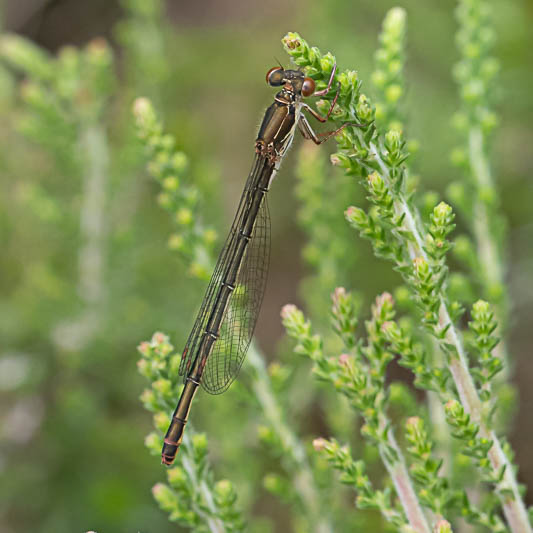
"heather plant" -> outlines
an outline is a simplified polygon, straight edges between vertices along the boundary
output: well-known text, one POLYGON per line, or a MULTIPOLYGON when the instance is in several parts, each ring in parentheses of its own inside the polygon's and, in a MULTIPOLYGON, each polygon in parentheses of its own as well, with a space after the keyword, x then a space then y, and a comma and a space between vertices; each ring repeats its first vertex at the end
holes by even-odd
MULTIPOLYGON (((274 381, 282 382, 287 379, 286 371, 278 366, 271 367, 268 372, 264 362, 264 357, 253 343, 247 361, 250 368, 251 389, 263 422, 257 429, 259 438, 267 447, 283 457, 285 478, 268 473, 264 479, 264 488, 284 498, 297 501, 306 515, 307 528, 315 523, 320 530, 327 531, 331 530, 324 515, 320 512, 319 499, 303 444, 294 433, 286 421, 280 401, 276 394, 274 381)), ((149 100, 142 98, 135 101, 134 110, 139 135, 146 148, 150 161, 148 169, 163 187, 159 196, 160 204, 169 211, 177 223, 179 232, 171 237, 168 244, 171 249, 184 253, 192 265, 198 265, 197 256, 207 262, 204 268, 195 267, 188 271, 190 275, 202 277, 212 268, 212 254, 213 232, 203 230, 200 218, 188 210, 189 215, 184 219, 183 212, 189 198, 198 198, 198 192, 192 183, 180 186, 178 175, 184 167, 183 155, 175 151, 175 140, 162 132, 162 127, 149 100)), ((147 350, 149 343, 140 344, 140 350, 145 358, 138 363, 142 373, 153 382, 151 386, 159 392, 161 387, 176 401, 177 377, 181 354, 170 354, 172 347, 164 353, 147 350), (156 380, 159 374, 147 373, 143 370, 148 367, 166 367, 163 372, 164 381, 156 380), (160 356, 161 361, 154 361, 153 354, 160 356)), ((159 454, 162 446, 162 435, 169 423, 170 403, 152 400, 154 393, 147 388, 143 396, 143 403, 156 413, 156 417, 161 423, 155 424, 159 433, 150 435, 147 444, 152 451, 156 449, 159 454)), ((169 509, 158 499, 162 509, 169 509)))
MULTIPOLYGON (((383 489, 373 488, 364 459, 353 460, 348 446, 342 446, 334 439, 315 438, 314 448, 340 475, 340 480, 357 491, 356 507, 377 510, 397 531, 461 531, 464 522, 493 531, 531 531, 531 527, 507 441, 500 434, 494 417, 498 404, 498 377, 507 362, 499 346, 496 315, 487 301, 477 300, 466 310, 467 298, 457 300, 450 285, 449 251, 454 247, 451 238, 456 223, 452 206, 437 200, 432 209, 427 209, 429 195, 419 204, 409 170, 409 155, 403 131, 405 111, 402 107, 404 49, 406 15, 397 7, 385 17, 373 78, 377 104, 361 91, 362 84, 356 72, 337 70, 338 99, 331 119, 353 123, 336 136, 338 151, 331 156, 332 163, 363 185, 369 206, 346 208, 345 219, 371 245, 376 257, 391 262, 405 284, 395 290, 406 303, 404 316, 398 316, 393 297, 388 292, 377 297, 361 335, 358 298, 340 287, 334 290, 330 321, 338 343, 313 331, 310 321, 293 305, 283 307, 282 318, 288 335, 296 340, 295 352, 312 360, 315 378, 333 386, 337 395, 344 395, 362 423, 360 436, 376 449, 386 473, 383 489), (427 406, 393 417, 395 388, 385 375, 394 360, 412 373, 415 387, 427 392, 427 406), (431 428, 440 426, 440 443, 437 449, 431 435, 431 428), (446 423, 452 439, 442 437, 442 425, 446 423), (472 479, 466 487, 461 472, 467 470, 472 479)), ((486 221, 489 211, 497 219, 497 208, 486 188, 480 193, 480 179, 487 185, 489 148, 487 136, 495 121, 491 112, 488 86, 496 70, 491 56, 486 3, 474 0, 464 1, 458 6, 458 41, 463 57, 457 68, 463 111, 454 121, 462 124, 469 156, 470 187, 450 186, 451 193, 468 215, 474 241, 462 236, 461 249, 463 258, 476 241, 479 250, 469 256, 485 263, 482 270, 471 258, 469 271, 457 275, 453 282, 485 287, 482 295, 494 301, 500 317, 505 315, 501 246, 486 221), (465 207, 466 202, 474 202, 474 212, 465 207)), ((304 254, 313 269, 307 297, 318 320, 323 321, 317 302, 349 263, 350 248, 345 233, 327 237, 328 213, 334 211, 336 196, 322 209, 319 198, 325 197, 325 169, 316 152, 303 147, 299 165, 300 220, 310 239, 304 254)), ((316 80, 318 89, 324 87, 336 62, 334 57, 308 45, 297 33, 288 33, 282 43, 296 65, 316 80)), ((289 441, 282 441, 277 423, 261 430, 263 440, 287 457, 300 447, 294 434, 289 441)), ((266 479, 278 495, 292 502, 299 485, 293 476, 291 486, 279 477, 266 479)), ((320 111, 326 112, 334 93, 317 104, 320 111)), ((330 526, 311 521, 318 532, 330 526)), ((307 499, 309 513, 318 502, 307 499)), ((269 404, 263 414, 268 420, 269 404)), ((456 149, 453 161, 460 159, 456 149)), ((314 487, 311 475, 308 488, 314 487)))
MULTIPOLYGON (((318 28, 315 37, 338 51, 338 59, 308 44, 299 34, 289 33, 281 40, 290 60, 324 89, 336 63, 333 89, 314 106, 325 113, 339 88, 339 97, 326 128, 352 123, 322 147, 296 142, 271 188, 286 226, 273 226, 273 244, 283 241, 287 223, 302 245, 301 265, 293 245, 290 260, 304 274, 296 292, 300 307, 287 303, 280 313, 286 336, 274 350, 261 335, 262 316, 239 378, 221 398, 199 394, 179 454, 171 469, 159 465, 162 439, 183 384, 178 372, 183 344, 225 235, 223 202, 243 185, 226 178, 240 164, 228 150, 245 130, 242 109, 259 109, 266 101, 256 89, 260 45, 269 33, 237 26, 230 31, 171 25, 168 6, 161 0, 121 0, 122 16, 108 37, 51 52, 12 32, 0 34, 0 108, 5 119, 0 127, 0 233, 5 248, 0 260, 0 400, 6 412, 0 415, 1 529, 7 532, 38 526, 41 531, 110 530, 298 532, 387 531, 418 532, 531 531, 526 492, 508 439, 517 407, 510 328, 516 319, 506 278, 509 235, 493 156, 508 145, 494 142, 500 128, 496 111, 500 69, 493 50, 496 32, 487 0, 459 0, 456 12, 458 61, 452 73, 458 87, 451 124, 436 119, 431 126, 436 138, 453 129, 450 169, 441 161, 431 138, 412 138, 413 116, 422 109, 441 119, 446 112, 412 100, 413 74, 409 69, 407 12, 399 6, 386 12, 378 39, 354 38, 352 2, 318 3, 304 15, 318 28), (447 182, 438 184, 422 162, 436 159, 447 182), (295 208, 288 198, 287 188, 294 187, 295 208)), ((425 69, 449 79, 442 63, 428 65, 433 43, 428 41, 425 69)), ((381 18, 383 7, 379 2, 364 9, 381 18)), ((426 9, 407 6, 411 21, 426 9)))
MULTIPOLYGON (((497 406, 497 392, 492 383, 505 364, 503 356, 495 350, 500 340, 494 333, 498 325, 488 302, 479 299, 470 310, 470 347, 465 347, 460 320, 465 314, 463 306, 450 295, 448 288, 449 269, 446 256, 452 245, 448 236, 455 229, 453 209, 442 201, 435 206, 427 221, 423 220, 408 189, 407 151, 402 132, 396 126, 380 132, 376 112, 369 98, 360 91, 361 85, 355 72, 339 72, 340 94, 336 118, 365 124, 359 128, 345 128, 337 138, 340 150, 332 156, 333 163, 361 181, 368 194, 369 208, 349 207, 346 211, 346 219, 372 246, 376 255, 391 262, 401 275, 416 306, 423 331, 402 329, 395 321, 391 295, 378 296, 370 321, 366 322, 367 344, 351 342, 345 349, 352 350, 336 359, 323 355, 321 336, 313 335, 310 324, 296 308, 289 306, 281 313, 288 333, 298 341, 297 350, 312 358, 318 378, 332 382, 338 391, 348 396, 365 419, 362 435, 376 444, 393 483, 401 511, 399 516, 393 512, 390 502, 356 478, 364 472, 335 441, 317 441, 316 445, 343 474, 343 481, 352 482, 361 493, 361 506, 373 505, 399 529, 422 531, 443 527, 443 519, 451 521, 455 514, 494 530, 530 531, 531 527, 512 461, 513 455, 507 442, 497 434, 493 415, 497 406), (388 394, 384 379, 387 366, 396 353, 401 364, 413 371, 416 387, 438 393, 452 436, 460 442, 459 452, 476 467, 480 481, 488 484, 495 496, 478 510, 469 501, 467 490, 459 496, 454 493, 453 479, 438 476, 442 462, 435 458, 429 460, 432 444, 416 418, 409 419, 406 436, 413 459, 411 476, 407 471, 405 455, 395 442, 393 425, 386 415, 388 394), (431 351, 414 339, 424 332, 432 336, 431 351), (425 507, 432 512, 430 521, 420 510, 425 507), (422 481, 417 494, 414 484, 422 481), (504 523, 497 515, 503 511, 504 523)), ((487 199, 480 198, 479 181, 489 173, 487 134, 494 122, 490 108, 488 85, 496 70, 493 59, 488 55, 492 32, 485 30, 487 6, 484 2, 464 1, 457 9, 460 28, 458 39, 463 57, 457 68, 461 89, 471 162, 468 168, 473 174, 473 191, 462 196, 474 202, 482 217, 486 217, 487 199)), ((482 232, 479 216, 472 212, 473 234, 480 247, 491 241, 484 253, 481 281, 500 293, 496 302, 501 305, 501 257, 496 239, 488 236, 492 226, 484 222, 482 232)), ((326 81, 335 59, 310 47, 299 35, 290 33, 284 38, 284 45, 295 62, 318 80, 326 81)), ((397 13, 385 22, 382 42, 387 46, 377 55, 382 71, 388 46, 392 72, 397 69, 404 19, 397 13)), ((342 289, 336 289, 333 307, 335 329, 342 332, 343 324, 355 322, 342 289)), ((385 89, 384 96, 393 106, 395 98, 385 89)), ((381 113, 385 119, 394 114, 390 107, 381 113)), ((402 93, 398 84, 393 96, 402 93)))
MULTIPOLYGON (((1 230, 3 240, 0 361, 2 380, 2 509, 0 513, 0 530, 10 531, 39 524, 41 531, 69 530, 75 522, 78 528, 102 529, 104 523, 136 528, 141 519, 125 507, 141 510, 160 529, 167 524, 145 507, 143 493, 132 490, 126 476, 133 460, 139 478, 148 478, 148 470, 136 450, 130 431, 136 424, 128 413, 128 390, 139 389, 136 371, 128 371, 131 350, 120 348, 146 318, 153 291, 146 286, 152 268, 142 258, 152 240, 151 233, 158 220, 143 206, 141 188, 132 186, 131 176, 138 175, 141 157, 129 112, 132 101, 121 101, 125 82, 134 91, 134 81, 124 81, 118 72, 115 48, 101 37, 79 47, 65 46, 53 54, 23 36, 4 32, 0 37, 0 70, 2 82, 1 230), (109 387, 110 376, 120 376, 121 387, 109 387), (144 210, 142 224, 133 213, 144 210), (42 479, 48 479, 49 490, 42 490, 42 479), (109 463, 103 470, 99 465, 104 458, 109 463)), ((152 257, 165 272, 165 257, 152 250, 152 257)), ((146 43, 138 33, 138 42, 146 43)))

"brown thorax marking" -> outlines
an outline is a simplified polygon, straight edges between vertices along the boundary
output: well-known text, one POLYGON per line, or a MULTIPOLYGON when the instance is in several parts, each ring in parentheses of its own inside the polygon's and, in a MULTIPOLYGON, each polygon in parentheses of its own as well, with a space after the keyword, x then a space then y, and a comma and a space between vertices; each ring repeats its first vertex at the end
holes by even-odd
POLYGON ((279 154, 276 151, 273 143, 267 143, 262 139, 257 139, 255 146, 255 150, 258 154, 267 159, 270 165, 274 165, 280 158, 279 154))

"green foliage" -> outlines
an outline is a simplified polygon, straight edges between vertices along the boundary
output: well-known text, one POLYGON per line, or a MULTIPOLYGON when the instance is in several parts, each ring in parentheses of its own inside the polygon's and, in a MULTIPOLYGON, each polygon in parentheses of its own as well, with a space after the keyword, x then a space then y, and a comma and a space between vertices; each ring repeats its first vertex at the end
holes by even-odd
POLYGON ((507 298, 504 286, 503 242, 506 224, 499 208, 498 195, 490 166, 490 138, 499 121, 492 107, 495 80, 499 70, 499 64, 492 54, 495 33, 492 25, 490 4, 479 0, 465 0, 458 3, 456 15, 459 25, 456 41, 461 57, 454 69, 455 78, 458 84, 461 101, 461 109, 454 117, 453 121, 462 143, 452 151, 452 162, 462 170, 467 180, 450 183, 450 192, 470 224, 477 258, 470 262, 472 276, 482 290, 482 295, 497 304, 501 322, 505 325, 507 318, 507 298))
MULTIPOLYGON (((389 394, 385 385, 385 373, 392 356, 381 328, 394 316, 392 296, 386 293, 377 298, 372 310, 372 318, 365 323, 367 334, 367 343, 349 341, 347 348, 352 348, 351 353, 344 353, 337 358, 324 356, 321 337, 312 334, 310 322, 305 320, 302 312, 292 305, 285 306, 282 311, 283 322, 288 334, 297 340, 295 351, 310 358, 314 362, 313 371, 318 379, 332 384, 338 392, 346 396, 365 421, 360 432, 370 443, 378 448, 382 460, 390 475, 403 506, 403 514, 393 510, 390 501, 390 491, 373 493, 365 476, 362 482, 357 481, 362 474, 363 462, 354 463, 345 448, 340 448, 335 441, 328 442, 323 440, 315 441, 315 448, 327 452, 328 458, 335 468, 343 471, 341 481, 354 485, 359 492, 357 502, 360 507, 377 509, 400 530, 408 531, 407 524, 416 531, 429 531, 429 526, 417 502, 405 465, 405 461, 395 440, 390 420, 387 415, 389 394)), ((352 336, 355 323, 350 297, 340 288, 334 292, 332 310, 335 329, 343 336, 352 336)))
MULTIPOLYGON (((149 383, 140 400, 153 415, 153 430, 135 401, 142 386, 132 363, 133 346, 156 330, 169 331, 184 344, 246 171, 259 112, 270 99, 259 84, 279 33, 278 17, 223 24, 214 11, 206 20, 160 0, 121 0, 122 17, 110 32, 112 45, 100 38, 52 53, 21 35, 0 34, 0 140, 0 234, 4 248, 0 260, 0 373, 2 446, 0 530, 9 532, 36 528, 44 532, 84 530, 307 532, 380 531, 530 531, 513 452, 502 434, 510 425, 516 393, 509 381, 509 321, 520 326, 526 312, 511 312, 505 260, 509 242, 506 222, 522 230, 513 232, 513 271, 521 311, 528 306, 530 192, 526 156, 528 102, 516 88, 529 86, 526 51, 530 49, 525 12, 515 5, 495 5, 493 18, 486 0, 460 0, 456 9, 458 58, 454 71, 459 93, 457 105, 442 74, 452 61, 452 23, 441 3, 409 4, 385 14, 375 54, 375 29, 384 13, 384 3, 320 2, 283 18, 336 49, 340 60, 331 91, 315 106, 324 113, 341 87, 331 121, 350 123, 337 137, 337 148, 327 165, 327 145, 319 149, 304 143, 295 163, 288 156, 272 189, 273 249, 268 300, 239 381, 220 399, 199 393, 176 465, 164 471, 159 462, 162 439, 180 390, 179 361, 166 335, 158 333, 140 347, 139 372, 149 383), (283 321, 300 357, 295 357, 284 341, 278 356, 273 353, 268 315, 289 290, 304 303, 305 314, 292 306, 283 307, 283 321), (452 163, 458 169, 451 173, 441 155, 450 151, 447 118, 455 106, 452 163), (501 82, 507 84, 505 97, 498 102, 506 118, 502 133, 494 106, 501 82), (302 240, 305 275, 301 283, 296 251, 302 240), (297 209, 290 198, 291 175, 296 176, 297 209), (406 73, 408 12, 412 55, 406 73), (495 50, 495 19, 502 45, 495 50), (500 192, 496 174, 507 177, 500 192), (416 151, 418 178, 410 158, 416 151), (419 152, 412 134, 424 140, 419 152), (308 378, 311 365, 319 385, 308 378), (444 188, 450 205, 440 201, 444 188)), ((282 42, 294 61, 324 89, 336 60, 291 32, 282 42)), ((524 457, 530 442, 523 428, 512 437, 524 457)), ((520 333, 512 344, 518 360, 521 348, 520 333)))
POLYGON ((473 320, 469 323, 469 327, 474 334, 473 347, 476 351, 476 360, 479 361, 479 367, 473 369, 473 374, 477 382, 480 389, 480 398, 485 402, 490 402, 493 397, 491 393, 491 382, 495 375, 503 369, 503 362, 494 351, 500 340, 494 334, 497 327, 497 323, 494 318, 494 314, 491 310, 489 305, 486 301, 479 300, 473 305, 472 312, 472 316, 473 320))
POLYGON ((437 476, 442 466, 442 460, 438 461, 432 457, 432 453, 433 443, 429 440, 427 432, 424 426, 423 420, 418 417, 410 417, 406 423, 406 439, 408 444, 407 451, 412 458, 411 474, 418 488, 418 494, 422 504, 430 509, 438 516, 443 516, 446 512, 452 498, 448 490, 448 481, 443 477, 437 476))
MULTIPOLYGON (((264 424, 257 428, 258 438, 274 457, 284 457, 283 466, 284 476, 268 472, 263 479, 263 486, 282 500, 290 501, 303 512, 302 527, 309 528, 312 523, 320 530, 330 530, 328 514, 324 506, 319 503, 314 473, 309 466, 306 452, 298 437, 290 427, 281 408, 285 372, 281 366, 273 366, 267 371, 262 354, 252 345, 248 359, 251 377, 251 389, 255 396, 264 424), (276 388, 282 388, 281 392, 276 392, 276 388)), ((164 201, 159 203, 177 223, 177 231, 168 242, 169 249, 175 249, 174 242, 179 241, 181 255, 193 265, 189 273, 201 278, 207 271, 199 267, 195 257, 202 258, 206 265, 213 264, 211 231, 204 231, 197 218, 192 216, 191 198, 197 198, 197 189, 191 185, 182 193, 176 177, 178 164, 185 157, 179 152, 174 152, 174 141, 170 136, 162 134, 162 126, 157 120, 151 103, 146 99, 137 99, 133 109, 137 123, 137 131, 147 150, 149 172, 162 184, 164 201), (183 211, 190 213, 186 220, 182 220, 183 211)), ((173 410, 171 398, 176 402, 179 396, 175 394, 180 358, 177 354, 169 359, 167 371, 162 373, 150 371, 145 373, 146 369, 158 369, 166 363, 158 359, 159 355, 167 356, 168 344, 164 341, 159 341, 161 334, 155 333, 152 342, 162 342, 162 355, 158 350, 150 351, 146 343, 141 344, 141 351, 147 350, 149 362, 141 362, 141 372, 152 381, 152 390, 146 390, 142 397, 145 407, 150 410, 159 410, 154 422, 161 432, 165 432, 169 422, 168 414, 173 410), (168 396, 165 404, 158 400, 162 393, 168 396)), ((162 438, 152 434, 146 438, 154 453, 160 454, 162 438)), ((195 527, 205 519, 201 515, 193 513, 182 521, 190 527, 195 527)), ((161 507, 175 517, 177 511, 169 505, 167 488, 162 491, 165 496, 164 504, 159 500, 161 507)), ((193 458, 192 464, 201 471, 205 468, 193 458)), ((153 492, 157 499, 158 492, 153 492)))
POLYGON ((190 265, 189 270, 191 275, 204 279, 209 278, 212 262, 211 258, 213 245, 216 240, 216 232, 212 229, 206 228, 199 222, 198 209, 198 202, 200 193, 197 187, 192 184, 185 184, 179 183, 186 177, 187 159, 184 153, 175 149, 175 139, 170 135, 162 133, 162 127, 155 114, 152 104, 146 98, 138 98, 134 104, 134 112, 136 120, 138 134, 144 146, 149 160, 148 171, 161 185, 162 191, 158 197, 159 204, 172 215, 177 231, 170 238, 168 244, 170 249, 180 252, 190 265))
POLYGON ((375 509, 381 512, 385 519, 395 526, 396 530, 401 531, 412 531, 408 526, 403 515, 395 508, 391 500, 391 490, 378 491, 374 490, 368 477, 365 473, 365 467, 363 461, 353 461, 349 449, 345 446, 341 447, 334 439, 329 440, 321 439, 316 439, 313 443, 315 450, 325 456, 330 464, 337 470, 341 472, 339 480, 343 483, 353 487, 357 492, 356 505, 361 509, 375 509))
MULTIPOLYGON (((199 532, 220 531, 244 531, 244 523, 236 505, 237 497, 233 485, 227 480, 215 482, 207 460, 208 443, 204 434, 195 433, 189 426, 188 435, 178 453, 177 465, 167 470, 168 484, 158 483, 153 487, 152 492, 161 509, 169 513, 169 519, 199 532)), ((167 336, 161 333, 155 333, 150 341, 141 343, 139 350, 142 356, 138 363, 139 372, 150 381, 151 387, 143 392, 141 399, 145 407, 153 413, 154 424, 157 431, 148 435, 145 442, 152 455, 160 458, 164 435, 170 421, 168 413, 173 411, 175 400, 175 392, 179 387, 179 377, 178 373, 181 356, 173 353, 173 348, 167 336)))
MULTIPOLYGON (((405 281, 418 308, 422 323, 434 339, 433 346, 445 355, 449 366, 451 379, 441 367, 424 367, 427 360, 420 349, 415 349, 412 341, 390 320, 395 316, 392 312, 380 323, 374 309, 372 322, 367 323, 369 345, 358 344, 360 354, 354 358, 343 354, 337 366, 332 358, 323 355, 320 337, 310 334, 310 325, 294 307, 285 307, 283 314, 286 329, 298 342, 296 350, 309 356, 315 363, 315 372, 320 379, 333 381, 338 390, 349 397, 365 418, 362 435, 385 450, 381 457, 386 467, 399 453, 386 442, 390 424, 382 422, 386 408, 383 393, 383 371, 389 361, 388 342, 403 355, 404 364, 414 371, 419 386, 439 392, 443 402, 450 397, 445 405, 446 419, 453 430, 452 435, 462 441, 462 452, 474 458, 481 479, 493 484, 510 528, 515 531, 530 531, 530 526, 511 464, 496 434, 485 405, 491 398, 489 382, 501 368, 501 360, 490 353, 497 344, 497 340, 487 338, 497 327, 488 309, 481 303, 475 304, 471 328, 475 333, 474 345, 481 354, 480 369, 469 367, 467 354, 457 322, 463 313, 462 305, 451 300, 447 291, 448 271, 446 253, 451 247, 448 236, 454 228, 452 208, 441 201, 434 209, 425 225, 406 188, 407 167, 405 163, 407 154, 401 132, 393 129, 381 134, 375 124, 375 115, 369 98, 361 92, 361 85, 353 71, 336 72, 336 80, 340 89, 334 118, 350 122, 337 137, 339 152, 332 157, 332 162, 345 170, 347 174, 362 178, 371 207, 368 211, 353 207, 346 210, 346 218, 363 236, 371 241, 375 254, 392 262, 405 281), (350 371, 340 373, 337 367, 346 364, 350 371), (367 358, 367 365, 360 366, 362 352, 367 358)), ((290 33, 282 40, 294 62, 320 83, 329 78, 335 60, 330 53, 322 56, 317 48, 310 47, 298 34, 290 33)), ((425 492, 419 503, 441 510, 448 496, 440 504, 434 495, 427 498, 425 492)), ((416 505, 410 517, 408 504, 404 509, 414 529, 416 505)), ((442 488, 448 481, 434 485, 442 488)))
POLYGON ((405 85, 403 77, 405 57, 406 12, 403 8, 397 7, 388 11, 384 19, 382 31, 379 38, 380 46, 375 54, 375 63, 376 67, 372 75, 371 79, 376 91, 376 117, 386 130, 393 129, 401 131, 404 113, 400 109, 403 94, 405 90, 405 85))

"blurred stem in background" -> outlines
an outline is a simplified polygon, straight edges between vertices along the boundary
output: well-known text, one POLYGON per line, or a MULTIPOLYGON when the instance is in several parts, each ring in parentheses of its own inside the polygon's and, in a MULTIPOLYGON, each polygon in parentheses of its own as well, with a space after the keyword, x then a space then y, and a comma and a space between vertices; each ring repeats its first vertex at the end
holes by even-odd
POLYGON ((375 99, 376 113, 376 120, 381 124, 385 131, 392 129, 403 131, 405 112, 402 108, 403 97, 405 90, 404 70, 405 60, 406 13, 403 8, 397 7, 388 11, 384 19, 379 39, 380 46, 375 54, 375 68, 371 77, 373 85, 376 91, 375 99))
POLYGON ((104 283, 104 270, 106 263, 106 206, 109 189, 109 161, 107 127, 103 122, 114 86, 113 61, 111 50, 105 41, 100 39, 92 42, 81 52, 71 47, 64 48, 57 59, 53 59, 28 41, 15 35, 4 35, 0 42, 0 51, 3 59, 27 77, 22 93, 28 108, 28 115, 18 125, 25 135, 45 144, 56 143, 49 146, 60 164, 64 164, 64 172, 72 177, 72 170, 81 178, 82 204, 80 210, 79 228, 78 277, 77 288, 82 306, 81 314, 57 325, 54 332, 54 340, 60 348, 69 351, 79 351, 89 342, 103 317, 105 292, 104 283), (49 137, 48 131, 56 129, 59 124, 64 129, 63 136, 49 137), (71 154, 79 152, 75 160, 69 161, 71 154))
POLYGON ((456 40, 461 60, 455 65, 454 74, 460 90, 461 108, 454 116, 453 123, 461 138, 462 144, 452 152, 452 162, 463 171, 467 179, 451 183, 448 190, 451 199, 458 205, 472 232, 473 244, 465 235, 458 238, 456 253, 469 269, 473 282, 481 288, 484 297, 495 304, 502 339, 496 351, 505 363, 505 368, 500 378, 503 382, 512 365, 508 352, 505 334, 507 329, 509 309, 509 299, 505 285, 504 242, 506 234, 507 223, 501 211, 499 193, 495 186, 490 162, 491 154, 491 138, 499 119, 492 109, 492 98, 496 85, 495 81, 499 70, 499 62, 491 55, 495 36, 491 16, 491 5, 483 0, 460 0, 456 9, 456 16, 459 26, 456 40))
POLYGON ((115 26, 115 34, 128 56, 126 63, 127 70, 128 84, 133 95, 143 94, 159 104, 162 88, 169 80, 170 74, 167 42, 171 29, 166 19, 164 2, 160 0, 121 0, 121 4, 125 11, 125 17, 115 26))

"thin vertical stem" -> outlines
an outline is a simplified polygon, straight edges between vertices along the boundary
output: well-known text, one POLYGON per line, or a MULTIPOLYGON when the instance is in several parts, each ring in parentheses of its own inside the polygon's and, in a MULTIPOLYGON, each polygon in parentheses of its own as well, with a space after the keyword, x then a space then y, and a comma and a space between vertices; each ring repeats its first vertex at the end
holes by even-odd
MULTIPOLYGON (((480 197, 480 192, 484 190, 493 190, 494 186, 489 163, 484 148, 485 141, 484 136, 479 126, 472 126, 468 135, 468 147, 471 172, 477 189, 473 199, 473 230, 481 269, 486 288, 504 285, 504 268, 502 255, 498 247, 497 240, 490 230, 491 226, 488 211, 485 203, 480 197)), ((504 382, 509 373, 509 356, 505 338, 501 336, 500 343, 495 347, 495 351, 505 364, 499 378, 500 382, 504 382)), ((496 317, 499 324, 498 330, 507 322, 507 316, 506 303, 504 302, 496 307, 496 317)))
MULTIPOLYGON (((395 439, 393 432, 389 430, 387 439, 389 447, 395 451, 397 459, 393 462, 388 459, 388 453, 380 447, 380 454, 385 466, 391 477, 396 491, 406 515, 408 522, 415 532, 420 533, 429 533, 430 529, 429 525, 420 505, 409 475, 403 455, 395 439)), ((383 415, 380 422, 381 426, 390 425, 383 415)))
POLYGON ((107 135, 104 127, 98 124, 88 123, 82 126, 79 138, 80 151, 83 155, 82 192, 82 202, 80 214, 80 237, 81 245, 78 255, 78 292, 85 306, 82 315, 65 323, 58 325, 54 333, 55 342, 67 350, 79 350, 86 344, 98 326, 100 316, 98 311, 104 297, 104 289, 103 272, 104 266, 106 194, 109 176, 109 156, 107 135))
MULTIPOLYGON (((193 502, 193 505, 196 513, 204 519, 211 533, 224 533, 225 529, 224 525, 220 519, 216 517, 218 510, 212 496, 211 490, 203 479, 199 481, 196 472, 195 465, 192 460, 185 454, 183 454, 182 465, 187 473, 190 480, 193 485, 193 492, 202 494, 207 507, 211 514, 210 516, 193 502)), ((184 439, 185 443, 189 449, 192 449, 192 442, 186 433, 184 439)))
POLYGON ((252 385, 256 396, 261 406, 264 416, 281 441, 284 449, 290 456, 291 461, 295 467, 292 473, 293 486, 298 494, 309 518, 309 523, 314 524, 316 533, 332 533, 333 530, 328 520, 320 510, 320 498, 316 491, 315 484, 305 451, 299 440, 284 418, 282 410, 273 393, 271 383, 265 366, 264 359, 252 341, 247 360, 254 370, 255 374, 252 385))
POLYGON ((79 293, 88 305, 99 303, 103 297, 103 273, 105 230, 105 206, 109 159, 106 132, 102 126, 90 124, 86 127, 81 136, 81 143, 85 150, 86 156, 86 170, 83 181, 83 202, 80 219, 81 236, 83 243, 79 253, 79 293))

